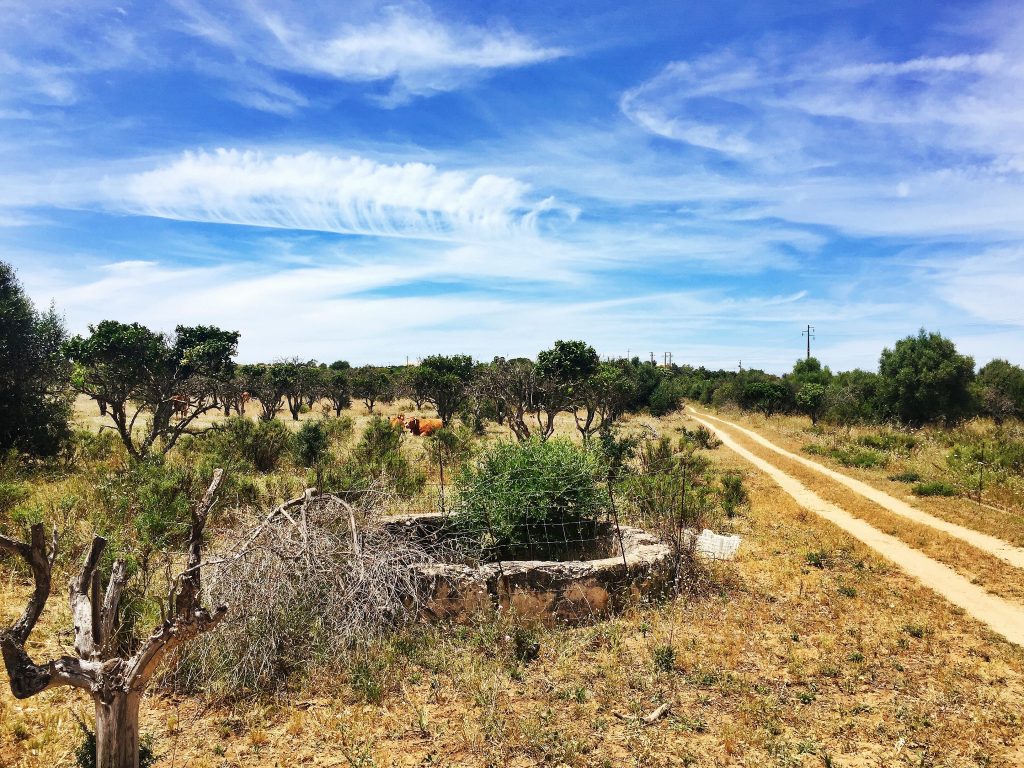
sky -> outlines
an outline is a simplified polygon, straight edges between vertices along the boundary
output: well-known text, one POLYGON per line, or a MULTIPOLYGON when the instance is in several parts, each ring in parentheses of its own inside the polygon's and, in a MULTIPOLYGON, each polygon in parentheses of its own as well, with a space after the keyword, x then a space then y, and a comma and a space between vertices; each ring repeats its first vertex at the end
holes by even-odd
POLYGON ((106 318, 172 332, 176 325, 211 324, 242 332, 239 360, 308 359, 394 364, 436 353, 532 357, 558 339, 585 339, 606 357, 672 353, 674 363, 783 372, 805 353, 805 326, 814 326, 813 354, 835 370, 876 369, 880 350, 922 328, 942 332, 981 365, 996 356, 1024 364, 1024 10, 1020 3, 760 0, 407 2, 0 0, 0 250, 38 306, 55 305, 75 334, 106 318))

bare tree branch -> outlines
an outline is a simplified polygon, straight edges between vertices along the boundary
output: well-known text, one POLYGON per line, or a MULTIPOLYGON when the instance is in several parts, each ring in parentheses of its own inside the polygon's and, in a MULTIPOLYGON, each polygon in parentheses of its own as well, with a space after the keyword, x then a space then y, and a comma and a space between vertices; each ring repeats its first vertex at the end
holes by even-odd
POLYGON ((37 523, 31 527, 30 543, 19 542, 0 535, 0 550, 19 555, 31 569, 34 581, 34 590, 22 615, 6 633, 18 644, 24 644, 45 607, 50 592, 52 564, 56 553, 56 543, 49 557, 46 551, 45 533, 42 523, 37 523))
POLYGON ((79 577, 71 581, 69 599, 72 616, 75 639, 74 646, 79 657, 83 659, 95 659, 98 649, 93 628, 94 610, 89 594, 93 584, 93 577, 107 543, 107 539, 95 535, 84 562, 79 577))
POLYGON ((114 652, 113 640, 118 624, 120 599, 128 580, 125 560, 117 559, 113 566, 111 576, 102 605, 100 622, 102 642, 101 655, 105 658, 109 657, 114 652))

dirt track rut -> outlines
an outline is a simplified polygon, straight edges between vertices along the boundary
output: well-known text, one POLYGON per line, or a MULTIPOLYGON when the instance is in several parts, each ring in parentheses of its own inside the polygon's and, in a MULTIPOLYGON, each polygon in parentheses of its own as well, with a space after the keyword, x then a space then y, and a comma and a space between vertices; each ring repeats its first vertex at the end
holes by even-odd
MULTIPOLYGON (((989 593, 981 587, 972 583, 951 568, 931 558, 894 537, 877 529, 834 504, 824 500, 792 476, 743 447, 721 426, 712 423, 709 418, 734 428, 769 448, 789 457, 813 464, 779 448, 755 433, 691 409, 689 413, 693 419, 715 433, 725 446, 769 476, 800 505, 833 523, 972 616, 1015 644, 1024 646, 1024 607, 989 593)), ((819 465, 815 465, 841 483, 841 478, 870 487, 819 465)), ((950 524, 905 505, 915 512, 940 522, 950 524)), ((994 538, 960 527, 956 527, 986 539, 994 538)), ((1004 546, 1018 549, 998 539, 993 539, 1004 546)), ((876 492, 894 501, 899 501, 886 494, 876 492)), ((888 509, 888 505, 871 499, 888 509)))

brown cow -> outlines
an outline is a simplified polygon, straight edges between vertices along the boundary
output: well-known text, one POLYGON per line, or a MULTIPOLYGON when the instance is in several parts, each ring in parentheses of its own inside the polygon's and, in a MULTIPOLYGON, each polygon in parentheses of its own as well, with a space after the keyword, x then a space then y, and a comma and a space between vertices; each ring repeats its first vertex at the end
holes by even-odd
POLYGON ((393 428, 397 428, 402 429, 407 425, 406 418, 403 414, 390 418, 390 424, 393 428))
POLYGON ((407 421, 407 425, 411 433, 416 436, 430 436, 435 432, 443 428, 444 425, 442 419, 430 419, 412 418, 407 421))
POLYGON ((185 416, 188 412, 189 406, 189 399, 186 395, 174 395, 169 398, 172 408, 172 413, 175 415, 185 416))

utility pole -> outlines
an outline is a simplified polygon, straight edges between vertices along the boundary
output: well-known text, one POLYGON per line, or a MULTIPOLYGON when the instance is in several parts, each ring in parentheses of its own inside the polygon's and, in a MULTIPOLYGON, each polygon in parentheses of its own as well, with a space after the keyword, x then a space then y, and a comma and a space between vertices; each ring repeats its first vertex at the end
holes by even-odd
POLYGON ((806 326, 806 330, 802 331, 802 335, 807 336, 806 349, 806 355, 807 359, 810 359, 811 353, 811 341, 814 336, 814 327, 809 324, 806 326))
POLYGON ((650 352, 650 361, 653 366, 656 362, 655 358, 655 354, 652 350, 652 352, 650 352))
POLYGON ((743 371, 742 360, 740 360, 738 364, 738 371, 741 372, 743 371))

